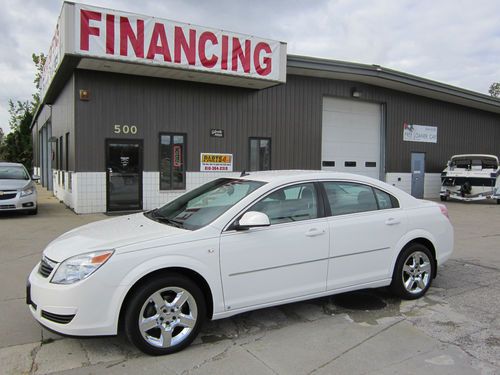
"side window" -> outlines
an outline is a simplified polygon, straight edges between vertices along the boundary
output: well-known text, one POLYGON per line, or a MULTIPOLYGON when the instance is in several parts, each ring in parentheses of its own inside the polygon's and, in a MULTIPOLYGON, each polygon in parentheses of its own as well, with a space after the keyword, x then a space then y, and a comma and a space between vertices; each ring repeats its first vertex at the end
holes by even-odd
POLYGON ((304 183, 306 184, 295 185, 283 188, 271 193, 248 209, 248 211, 256 211, 265 213, 269 217, 271 224, 275 224, 299 221, 304 220, 313 219, 318 217, 318 207, 316 190, 313 183, 304 183))
POLYGON ((373 191, 370 186, 355 183, 343 182, 325 182, 324 185, 327 195, 332 214, 333 216, 377 210, 378 208, 376 199, 373 191))
POLYGON ((271 170, 271 138, 249 138, 249 165, 250 171, 254 171, 271 170))
POLYGON ((383 209, 398 208, 399 204, 396 198, 389 194, 375 188, 372 190, 374 190, 378 204, 379 209, 383 209))

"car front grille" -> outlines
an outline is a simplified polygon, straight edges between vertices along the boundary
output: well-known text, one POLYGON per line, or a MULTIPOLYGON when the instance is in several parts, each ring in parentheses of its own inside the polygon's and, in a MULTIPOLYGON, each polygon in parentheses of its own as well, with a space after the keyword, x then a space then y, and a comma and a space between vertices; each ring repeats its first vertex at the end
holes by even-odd
POLYGON ((62 315, 48 312, 44 310, 41 311, 41 316, 46 319, 56 323, 62 324, 66 324, 70 323, 75 316, 75 314, 71 315, 62 315))
POLYGON ((5 209, 15 209, 16 207, 17 206, 10 204, 12 205, 0 205, 0 210, 5 209))
POLYGON ((18 192, 1 192, 0 195, 0 200, 6 200, 11 199, 16 197, 17 193, 18 192))
POLYGON ((57 263, 49 259, 44 256, 41 261, 40 264, 38 272, 44 277, 46 278, 50 275, 54 268, 57 263))

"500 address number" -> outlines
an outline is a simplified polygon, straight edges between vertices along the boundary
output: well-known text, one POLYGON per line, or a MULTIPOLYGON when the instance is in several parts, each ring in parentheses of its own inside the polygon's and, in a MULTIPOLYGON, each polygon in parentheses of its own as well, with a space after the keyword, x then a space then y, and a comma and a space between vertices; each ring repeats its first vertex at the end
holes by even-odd
POLYGON ((114 125, 114 126, 113 130, 115 134, 137 134, 138 130, 138 128, 134 125, 131 126, 127 125, 114 125))

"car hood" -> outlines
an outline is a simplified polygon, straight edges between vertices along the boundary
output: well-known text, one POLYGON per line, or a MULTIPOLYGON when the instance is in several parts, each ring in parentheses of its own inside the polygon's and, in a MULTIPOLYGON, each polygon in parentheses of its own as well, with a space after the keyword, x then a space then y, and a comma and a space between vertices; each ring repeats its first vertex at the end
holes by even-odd
POLYGON ((82 226, 65 233, 57 238, 48 245, 44 251, 44 255, 56 262, 60 262, 70 257, 98 250, 114 249, 118 254, 122 247, 164 237, 170 237, 179 236, 190 232, 190 231, 160 223, 149 219, 141 213, 104 220, 92 223, 82 226))
POLYGON ((0 190, 18 190, 23 188, 29 184, 31 180, 24 180, 4 179, 0 179, 0 190))

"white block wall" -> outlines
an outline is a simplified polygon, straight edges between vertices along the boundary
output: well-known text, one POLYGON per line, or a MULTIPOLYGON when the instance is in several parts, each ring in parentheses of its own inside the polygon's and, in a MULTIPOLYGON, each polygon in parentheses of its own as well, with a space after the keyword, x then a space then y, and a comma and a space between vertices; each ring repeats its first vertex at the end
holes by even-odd
MULTIPOLYGON (((439 198, 440 187, 441 187, 440 173, 426 173, 424 179, 424 198, 439 198)), ((410 194, 411 192, 411 173, 386 173, 386 183, 394 186, 410 194)))
POLYGON ((160 191, 159 186, 159 172, 143 172, 143 209, 146 210, 152 209, 164 205, 187 191, 191 190, 215 179, 223 177, 238 177, 240 172, 225 173, 217 172, 186 172, 186 190, 176 190, 160 191))
MULTIPOLYGON (((74 173, 65 171, 53 170, 53 193, 58 199, 72 209, 74 206, 74 200, 73 191, 69 187, 69 174, 72 173, 74 178, 74 173), (59 175, 64 175, 64 184, 62 181, 62 177, 60 180, 59 175), (61 184, 58 182, 61 181, 61 184)), ((73 183, 74 186, 74 180, 73 183)))
MULTIPOLYGON (((72 173, 72 191, 69 190, 68 181, 68 172, 64 172, 54 171, 53 176, 54 195, 62 202, 74 210, 77 214, 97 213, 106 212, 106 172, 84 172, 72 173), (64 186, 58 184, 58 173, 66 173, 64 186)), ((212 172, 186 172, 186 190, 178 190, 160 191, 159 186, 159 172, 143 172, 143 209, 148 210, 161 206, 176 198, 187 191, 191 190, 205 183, 221 177, 236 177, 240 175, 240 172, 226 173, 212 172)))
MULTIPOLYGON (((68 172, 53 171, 53 177, 54 195, 62 202, 79 214, 106 212, 106 172, 86 172, 72 173, 72 190, 69 189, 68 178, 68 172), (59 185, 58 173, 65 173, 64 185, 59 185)), ((143 209, 148 210, 162 206, 185 192, 193 189, 205 183, 221 177, 238 177, 240 172, 223 173, 219 172, 186 172, 186 190, 179 190, 159 191, 159 172, 143 172, 143 209)), ((424 183, 424 198, 439 198, 440 184, 440 173, 426 173, 424 183)), ((386 173, 386 182, 408 193, 411 193, 411 173, 386 173)))
POLYGON ((73 175, 74 209, 76 213, 89 213, 106 212, 106 172, 80 172, 73 175))

